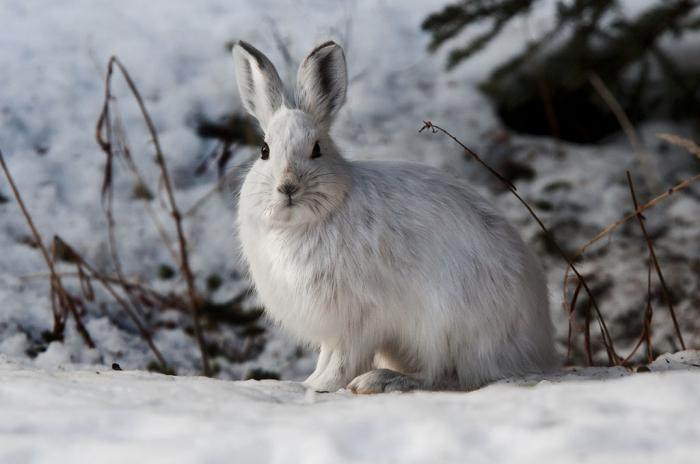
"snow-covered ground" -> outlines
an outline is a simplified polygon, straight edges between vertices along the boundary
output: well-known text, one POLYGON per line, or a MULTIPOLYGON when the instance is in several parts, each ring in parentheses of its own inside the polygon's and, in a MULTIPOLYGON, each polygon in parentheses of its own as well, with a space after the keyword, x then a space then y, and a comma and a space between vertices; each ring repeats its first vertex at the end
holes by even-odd
MULTIPOLYGON (((621 135, 600 146, 585 147, 507 133, 475 85, 552 19, 554 1, 545 2, 525 21, 514 21, 488 50, 449 73, 444 72, 445 50, 430 55, 420 22, 446 2, 349 0, 292 2, 213 0, 192 1, 0 0, 0 146, 44 241, 58 233, 97 268, 113 272, 100 196, 104 158, 93 136, 103 97, 105 63, 115 53, 130 71, 155 122, 173 176, 178 204, 186 212, 216 185, 215 169, 193 175, 217 142, 198 137, 195 125, 200 118, 215 120, 240 109, 227 42, 245 38, 275 61, 284 79, 292 80, 295 64, 286 64, 278 36, 295 62, 316 44, 332 37, 346 48, 351 81, 347 102, 333 131, 342 150, 352 159, 406 159, 433 165, 465 176, 492 198, 535 248, 548 269, 553 315, 563 353, 568 320, 561 309, 562 262, 548 251, 535 225, 515 199, 501 191, 444 136, 416 132, 426 118, 447 128, 492 163, 515 162, 533 171, 516 185, 558 235, 567 250, 573 250, 631 208, 624 170, 635 173, 641 202, 653 196, 644 189, 636 156, 621 135)), ((123 462, 127 456, 139 456, 143 462, 212 462, 237 460, 241 456, 283 462, 438 462, 442 459, 464 462, 595 460, 599 462, 682 462, 700 451, 698 367, 683 365, 685 371, 628 376, 621 369, 584 371, 571 377, 495 385, 470 394, 422 393, 356 399, 345 393, 314 395, 293 382, 235 382, 144 373, 155 360, 133 325, 104 292, 84 308, 83 319, 97 346, 88 351, 69 320, 63 341, 51 339, 52 317, 45 266, 4 179, 0 177, 0 462, 123 462), (126 371, 105 370, 117 361, 126 371)), ((700 347, 700 224, 700 194, 695 186, 648 211, 647 219, 688 347, 700 347)), ((580 269, 590 275, 619 350, 625 355, 637 339, 646 302, 646 249, 635 222, 596 247, 580 269)), ((210 324, 204 330, 218 378, 236 380, 252 375, 279 375, 284 381, 301 379, 312 370, 316 355, 262 320, 244 325, 210 324)), ((212 302, 226 302, 249 288, 235 253, 235 209, 231 191, 212 195, 184 219, 197 286, 212 302), (204 290, 211 275, 221 280, 219 289, 204 290)), ((164 292, 185 290, 183 280, 158 278, 161 266, 176 267, 134 191, 134 182, 122 164, 116 162, 114 202, 122 265, 129 278, 164 292)), ((148 314, 156 344, 177 374, 197 374, 201 366, 188 315, 175 309, 148 314)), ((661 145, 653 134, 659 131, 690 135, 686 128, 654 121, 639 129, 660 184, 665 188, 697 172, 697 162, 680 149, 661 145)), ((140 114, 119 77, 114 78, 117 105, 135 159, 154 191, 159 176, 140 114)), ((659 291, 654 294, 653 344, 659 353, 679 349, 659 291)), ((239 148, 229 166, 233 175, 256 149, 239 148)), ((152 205, 174 239, 171 220, 154 199, 152 205)), ((68 288, 78 293, 78 281, 65 277, 68 288)), ((593 333, 597 359, 605 358, 593 333)), ((61 272, 73 272, 71 265, 60 264, 61 272)), ((244 304, 256 306, 254 295, 244 304)))
POLYGON ((229 382, 201 377, 177 377, 133 371, 114 371, 97 368, 40 370, 0 359, 0 463, 122 463, 126 462, 189 463, 269 462, 274 463, 495 463, 591 462, 600 463, 695 463, 700 452, 700 367, 699 352, 686 352, 656 360, 649 373, 630 375, 623 369, 591 368, 547 377, 495 384, 471 393, 418 393, 354 396, 346 391, 319 395, 294 382, 266 381, 229 382))
MULTIPOLYGON (((562 261, 547 251, 537 227, 513 197, 497 190, 479 167, 464 161, 461 151, 445 137, 416 132, 426 118, 447 127, 496 166, 505 161, 529 166, 535 177, 517 180, 519 191, 534 204, 566 248, 572 250, 629 209, 630 202, 623 171, 641 172, 634 156, 623 137, 597 147, 583 147, 505 133, 476 85, 494 65, 519 49, 524 39, 552 20, 552 2, 545 2, 524 22, 512 22, 493 46, 448 74, 444 72, 445 53, 429 54, 425 49, 428 38, 420 30, 421 19, 441 5, 430 2, 384 2, 339 0, 333 9, 316 0, 288 3, 265 1, 89 1, 53 2, 0 0, 3 22, 0 43, 0 145, 45 242, 58 233, 96 267, 113 273, 100 197, 104 158, 93 137, 104 91, 103 77, 108 56, 116 54, 130 71, 154 119, 173 177, 180 210, 189 211, 216 183, 215 168, 196 177, 195 167, 212 151, 215 141, 198 138, 194 125, 199 117, 215 120, 240 109, 227 42, 243 37, 267 53, 287 79, 293 79, 295 64, 286 64, 275 37, 284 41, 292 60, 300 60, 313 45, 332 36, 345 46, 351 78, 348 100, 333 131, 348 158, 415 160, 464 174, 495 201, 535 248, 548 268, 553 314, 563 348, 567 325, 561 306, 562 261)), ((118 306, 103 293, 85 311, 84 320, 98 347, 87 351, 69 322, 63 343, 41 336, 52 328, 45 264, 29 238, 29 233, 3 178, 0 182, 0 337, 0 353, 27 359, 47 367, 74 362, 121 363, 132 368, 146 368, 154 359, 137 332, 118 306)), ((633 222, 596 248, 582 270, 591 275, 606 315, 623 352, 635 343, 645 305, 646 247, 633 222)), ((700 206, 698 191, 675 196, 646 214, 689 346, 700 343, 697 272, 700 206)), ((212 196, 185 219, 192 265, 200 290, 211 275, 223 282, 219 289, 203 292, 213 302, 227 302, 248 287, 235 253, 235 210, 231 192, 212 196)), ((259 368, 298 380, 310 371, 315 355, 295 343, 261 321, 252 328, 222 326, 206 328, 205 336, 219 351, 213 357, 220 377, 238 379, 259 368)), ((121 262, 128 277, 162 291, 184 291, 182 279, 158 279, 160 266, 176 267, 147 215, 143 201, 134 198, 134 181, 122 164, 116 163, 114 204, 121 262)), ((156 344, 178 373, 196 373, 201 367, 188 316, 175 310, 149 314, 156 344)), ((135 158, 154 192, 158 177, 149 139, 136 106, 118 76, 114 81, 118 109, 135 158)), ((642 130, 661 184, 667 187, 695 172, 692 157, 675 147, 663 153, 653 134, 659 130, 684 134, 686 129, 653 122, 642 130)), ((653 339, 659 353, 677 349, 661 296, 657 293, 653 339)), ((237 150, 229 169, 235 177, 252 152, 248 147, 237 150)), ((172 221, 155 200, 153 207, 174 241, 172 221)), ((77 292, 77 281, 67 276, 66 284, 77 292)), ((650 198, 638 180, 641 201, 650 198)), ((65 273, 75 271, 69 264, 60 266, 65 273)))

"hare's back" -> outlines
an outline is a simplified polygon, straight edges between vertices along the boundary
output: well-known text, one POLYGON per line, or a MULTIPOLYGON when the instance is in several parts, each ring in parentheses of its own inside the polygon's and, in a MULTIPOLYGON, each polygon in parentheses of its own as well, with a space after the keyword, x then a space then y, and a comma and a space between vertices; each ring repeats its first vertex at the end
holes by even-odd
POLYGON ((352 164, 354 172, 352 194, 358 201, 351 201, 351 205, 360 208, 372 208, 385 214, 384 219, 390 222, 405 223, 405 227, 443 227, 437 231, 446 234, 453 232, 461 234, 465 232, 482 233, 514 232, 500 213, 482 196, 465 181, 449 173, 430 167, 414 163, 388 162, 360 162, 352 164))

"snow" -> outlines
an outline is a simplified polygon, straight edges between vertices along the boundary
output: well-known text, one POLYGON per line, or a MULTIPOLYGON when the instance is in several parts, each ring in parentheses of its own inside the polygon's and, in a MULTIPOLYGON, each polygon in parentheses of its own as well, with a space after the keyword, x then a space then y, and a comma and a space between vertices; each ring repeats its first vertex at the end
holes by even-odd
MULTIPOLYGON (((103 96, 103 74, 108 57, 115 53, 130 71, 155 122, 175 183, 177 201, 184 212, 199 201, 217 181, 212 170, 198 177, 191 174, 215 143, 197 137, 192 122, 200 114, 212 119, 240 109, 227 42, 243 37, 267 53, 287 80, 293 79, 294 65, 286 65, 272 33, 276 29, 296 61, 315 44, 332 36, 346 47, 351 80, 348 99, 333 132, 349 158, 377 159, 400 158, 431 164, 468 177, 505 212, 541 256, 548 270, 553 314, 563 346, 568 319, 561 309, 562 260, 545 252, 539 230, 515 199, 497 189, 475 164, 462 161, 463 153, 446 137, 416 132, 426 118, 451 130, 493 164, 510 159, 533 166, 537 177, 518 181, 518 189, 529 201, 549 203, 552 210, 539 212, 572 249, 628 210, 630 202, 624 180, 624 168, 638 173, 635 158, 622 137, 598 147, 583 147, 505 133, 476 85, 494 65, 520 49, 524 37, 535 35, 552 20, 552 2, 544 2, 525 22, 513 21, 487 50, 448 74, 443 71, 446 49, 432 55, 425 50, 428 39, 419 29, 420 20, 440 6, 427 2, 339 1, 337 9, 320 8, 316 0, 293 3, 208 0, 204 2, 74 1, 57 3, 2 0, 3 27, 0 31, 0 140, 9 166, 45 242, 58 233, 98 269, 112 269, 104 217, 99 197, 104 159, 94 139, 94 127, 103 96)), ((27 245, 28 230, 2 179, 0 194, 10 201, 0 204, 0 300, 0 352, 49 366, 62 362, 120 363, 133 368, 146 368, 154 359, 137 332, 107 295, 98 292, 97 304, 86 307, 85 324, 98 343, 97 350, 86 350, 69 323, 64 343, 44 339, 41 334, 52 329, 45 266, 37 250, 27 245)), ((700 231, 692 219, 700 206, 698 196, 680 194, 647 213, 649 230, 660 235, 655 244, 666 269, 667 281, 680 297, 677 308, 690 347, 700 342, 696 303, 691 296, 699 291, 692 262, 676 256, 696 256, 700 231)), ((235 297, 249 286, 240 269, 233 230, 235 211, 231 192, 212 196, 184 222, 198 288, 210 274, 222 278, 222 287, 206 296, 219 303, 235 297)), ((147 216, 143 203, 132 198, 134 182, 120 163, 116 163, 114 204, 121 261, 128 277, 164 292, 185 290, 182 279, 159 280, 156 271, 161 264, 176 267, 147 216)), ((581 266, 603 286, 622 275, 631 277, 600 297, 614 332, 624 332, 630 318, 640 319, 645 302, 639 288, 645 282, 644 243, 634 228, 622 229, 626 240, 614 238, 591 250, 596 259, 581 266)), ((215 361, 221 378, 239 379, 258 368, 279 373, 285 379, 302 379, 311 369, 316 355, 264 322, 265 333, 251 342, 234 326, 205 332, 206 339, 235 353, 250 343, 265 345, 256 358, 239 362, 220 355, 215 361)), ((196 374, 200 367, 196 345, 186 330, 188 316, 174 310, 150 315, 152 324, 166 326, 155 333, 155 343, 180 374, 196 374)), ((152 187, 157 184, 158 172, 139 112, 118 76, 114 81, 116 101, 136 161, 152 187)), ((680 151, 657 153, 650 137, 659 131, 685 134, 684 128, 653 122, 641 130, 664 185, 671 185, 692 173, 692 158, 680 151)), ((657 310, 658 328, 652 334, 658 350, 674 350, 668 314, 657 310)), ((244 148, 237 151, 230 166, 234 178, 253 150, 244 148)), ((155 203, 156 214, 174 238, 171 218, 155 203)), ((66 278, 67 287, 77 290, 77 281, 66 278)), ((597 360, 605 359, 594 338, 597 360)), ((623 342, 628 349, 635 343, 630 336, 623 342)), ((245 305, 256 306, 254 297, 245 305)))
POLYGON ((631 375, 623 369, 591 368, 496 384, 470 393, 426 392, 356 397, 346 391, 321 395, 305 389, 301 384, 287 381, 225 381, 199 377, 168 376, 137 371, 113 371, 102 368, 39 369, 0 358, 0 462, 24 463, 65 462, 148 462, 152 463, 285 462, 309 463, 394 462, 507 462, 692 463, 700 450, 700 397, 697 393, 700 386, 699 352, 687 352, 661 358, 650 366, 653 372, 631 375))
MULTIPOLYGON (((447 128, 494 165, 510 159, 533 167, 535 177, 516 181, 519 192, 533 204, 551 204, 537 211, 572 250, 631 208, 623 171, 641 172, 627 141, 621 135, 593 148, 509 133, 500 125, 476 83, 552 21, 553 1, 544 2, 526 21, 513 21, 487 50, 451 72, 443 72, 447 48, 431 55, 419 26, 424 17, 448 2, 339 0, 334 8, 318 0, 292 2, 213 0, 198 1, 0 0, 0 146, 45 243, 58 233, 98 269, 112 270, 100 194, 104 158, 93 137, 103 97, 105 65, 115 53, 130 71, 155 122, 174 182, 178 205, 185 212, 216 184, 215 172, 193 175, 196 166, 212 151, 215 142, 197 137, 194 120, 200 115, 215 120, 240 108, 227 41, 244 38, 266 53, 290 81, 296 65, 286 66, 272 30, 277 30, 297 62, 317 43, 332 37, 345 46, 351 79, 347 102, 333 131, 340 147, 352 159, 401 159, 418 161, 464 175, 498 205, 542 258, 547 270, 560 351, 564 353, 568 318, 561 309, 562 261, 547 252, 536 225, 513 197, 499 189, 447 137, 417 132, 426 118, 447 128)), ((205 339, 219 350, 212 357, 219 380, 197 377, 201 364, 187 314, 172 308, 149 316, 156 345, 181 377, 145 373, 155 358, 119 307, 100 290, 82 317, 97 346, 87 350, 69 319, 63 342, 45 336, 53 327, 45 266, 38 251, 27 244, 29 233, 3 177, 0 186, 0 462, 217 462, 221 461, 316 462, 689 462, 700 450, 698 359, 692 352, 659 358, 650 373, 630 375, 626 370, 597 368, 491 386, 472 393, 428 393, 356 398, 346 392, 318 395, 295 383, 312 371, 316 354, 262 319, 248 326, 224 325, 205 328, 205 339), (258 369, 279 375, 284 381, 236 382, 258 369), (118 373, 105 368, 115 361, 125 369, 118 373)), ((600 291, 599 301, 620 351, 626 355, 636 341, 646 301, 646 245, 633 222, 593 248, 581 267, 600 291)), ((696 185, 644 213, 668 284, 674 293, 679 320, 688 347, 700 347, 698 256, 700 196, 696 185)), ((203 290, 208 275, 220 276, 222 287, 204 295, 217 303, 229 300, 249 288, 235 252, 235 209, 231 191, 213 195, 184 221, 197 286, 203 290)), ((122 165, 116 163, 114 203, 122 264, 128 277, 164 292, 185 290, 183 279, 158 279, 159 265, 175 266, 148 218, 143 203, 132 198, 134 182, 122 165)), ((657 121, 638 128, 662 185, 670 186, 697 172, 696 162, 679 148, 666 148, 654 138, 658 131, 690 136, 688 127, 657 121)), ((152 187, 158 182, 152 147, 137 108, 119 77, 114 79, 116 101, 135 159, 152 187)), ((652 342, 658 353, 678 350, 664 301, 656 295, 652 342)), ((255 150, 241 147, 230 164, 233 178, 255 150)), ((173 238, 172 222, 155 200, 153 207, 173 238)), ((593 340, 596 361, 606 359, 594 329, 593 340)), ((653 197, 638 180, 640 202, 653 197)), ((65 278, 68 289, 79 291, 76 279, 65 278)), ((243 303, 248 308, 257 306, 254 294, 243 303)), ((73 272, 71 265, 59 264, 61 272, 73 272)))

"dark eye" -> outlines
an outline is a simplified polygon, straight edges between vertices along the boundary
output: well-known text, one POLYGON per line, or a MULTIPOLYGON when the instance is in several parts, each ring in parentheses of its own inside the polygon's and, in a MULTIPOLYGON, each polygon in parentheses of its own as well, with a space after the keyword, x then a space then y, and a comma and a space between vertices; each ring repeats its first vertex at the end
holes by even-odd
POLYGON ((316 141, 312 151, 311 158, 312 159, 318 158, 321 156, 321 152, 319 143, 320 142, 316 141))
POLYGON ((267 160, 269 157, 269 147, 267 143, 263 143, 262 147, 261 148, 261 159, 263 160, 267 160))

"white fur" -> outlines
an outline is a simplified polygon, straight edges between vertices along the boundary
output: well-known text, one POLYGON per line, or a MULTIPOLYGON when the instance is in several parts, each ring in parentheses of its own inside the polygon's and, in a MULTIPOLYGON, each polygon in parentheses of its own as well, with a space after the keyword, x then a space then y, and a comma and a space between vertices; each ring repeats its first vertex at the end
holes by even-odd
MULTIPOLYGON (((472 389, 499 378, 546 370, 556 364, 545 279, 539 264, 517 233, 497 211, 462 180, 424 166, 405 163, 351 162, 342 158, 327 131, 338 106, 328 98, 344 99, 347 82, 342 48, 330 42, 319 53, 317 48, 301 65, 296 95, 303 98, 302 110, 289 108, 287 103, 266 95, 243 95, 244 100, 271 102, 265 109, 258 105, 250 112, 265 119, 265 138, 270 150, 269 160, 258 159, 252 166, 240 190, 238 227, 244 255, 259 295, 269 315, 298 338, 321 349, 316 369, 305 382, 316 390, 331 391, 348 386, 361 393, 418 388, 472 389), (332 52, 334 61, 318 67, 312 60, 332 52), (284 183, 299 188, 292 197, 277 190, 284 183), (322 157, 310 159, 315 141, 320 144, 322 157), (322 79, 330 97, 319 94, 322 79)), ((283 94, 283 90, 265 85, 252 91, 283 94)), ((233 55, 245 56, 246 52, 237 44, 233 55)), ((238 83, 243 93, 251 89, 238 83)), ((263 77, 267 83, 276 79, 263 77)))

